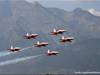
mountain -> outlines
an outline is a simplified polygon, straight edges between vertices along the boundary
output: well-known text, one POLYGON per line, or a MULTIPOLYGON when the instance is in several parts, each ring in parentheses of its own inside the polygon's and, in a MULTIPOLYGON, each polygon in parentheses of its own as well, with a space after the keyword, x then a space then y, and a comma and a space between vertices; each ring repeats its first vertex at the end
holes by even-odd
MULTIPOLYGON (((65 21, 67 26, 70 30, 69 29, 70 35, 72 32, 72 35, 77 36, 83 38, 90 38, 93 37, 91 38, 95 37, 93 38, 97 37, 95 38, 100 37, 99 35, 98 37, 99 33, 100 28, 99 30, 100 27, 99 24, 100 24, 99 19, 100 21, 100 17, 95 16, 86 11, 81 9, 82 8, 78 8, 73 11, 68 13, 69 12, 65 13, 63 13, 65 14, 61 16, 62 20, 63 18, 64 20, 65 21)), ((59 13, 57 14, 56 12, 56 15, 61 15, 59 13)))
POLYGON ((51 72, 56 73, 70 73, 81 70, 82 71, 87 71, 85 70, 94 71, 99 71, 100 67, 99 66, 99 56, 100 32, 100 18, 99 16, 95 16, 88 12, 80 8, 76 8, 76 9, 70 12, 62 9, 56 8, 48 8, 43 6, 39 3, 38 2, 30 3, 24 0, 3 0, 5 1, 0 1, 0 33, 1 31, 0 38, 0 42, 1 40, 0 46, 0 50, 3 51, 7 51, 5 50, 11 46, 9 45, 19 46, 23 48, 28 46, 32 46, 36 41, 48 41, 50 45, 44 48, 37 48, 35 47, 31 49, 29 49, 23 52, 13 55, 6 56, 1 58, 0 61, 13 59, 18 58, 20 58, 24 56, 36 55, 44 53, 48 50, 47 49, 55 50, 59 50, 61 54, 57 55, 59 56, 52 57, 44 56, 37 59, 32 60, 28 61, 25 61, 22 63, 13 64, 1 67, 0 69, 0 73, 4 74, 16 74, 20 73, 22 74, 45 73, 51 72), (69 35, 75 37, 75 39, 74 43, 70 44, 61 45, 58 40, 62 36, 55 36, 49 35, 53 28, 63 28, 68 30, 69 31, 64 34, 65 36, 69 35), (36 39, 32 40, 27 40, 23 39, 23 37, 27 32, 32 33, 38 33, 39 35, 40 36, 36 39), (35 62, 37 63, 32 63, 35 62))
POLYGON ((11 9, 13 10, 11 10, 13 14, 11 15, 13 16, 8 17, 3 20, 1 20, 1 23, 2 27, 1 25, 0 29, 1 27, 0 32, 2 32, 1 36, 0 34, 0 39, 4 41, 5 40, 7 41, 3 43, 5 44, 2 43, 1 49, 2 49, 6 48, 2 46, 5 46, 7 44, 15 44, 16 41, 18 41, 22 42, 22 38, 27 32, 32 33, 36 33, 40 31, 43 31, 45 33, 46 30, 47 31, 49 32, 46 32, 47 34, 55 27, 61 26, 59 25, 61 24, 63 25, 64 23, 59 19, 51 14, 47 9, 48 8, 46 8, 42 6, 38 3, 36 2, 33 4, 29 3, 25 1, 11 1, 11 7, 12 5, 11 9), (40 26, 44 25, 43 26, 43 27, 40 26), (4 30, 5 28, 5 32, 4 30), (51 25, 52 24, 54 25, 51 25))

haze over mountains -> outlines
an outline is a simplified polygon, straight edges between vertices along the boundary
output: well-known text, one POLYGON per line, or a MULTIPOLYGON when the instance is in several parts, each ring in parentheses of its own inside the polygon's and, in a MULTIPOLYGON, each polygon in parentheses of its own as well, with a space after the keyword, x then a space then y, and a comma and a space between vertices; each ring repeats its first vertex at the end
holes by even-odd
POLYGON ((64 73, 78 71, 88 71, 86 70, 93 71, 99 71, 100 68, 99 63, 100 63, 99 59, 100 55, 99 51, 100 47, 99 48, 100 40, 100 18, 99 16, 95 16, 90 13, 87 11, 82 10, 81 8, 77 8, 71 12, 56 8, 48 8, 43 6, 39 3, 38 2, 30 3, 24 0, 15 0, 17 1, 10 0, 6 0, 4 1, 0 1, 0 33, 1 31, 0 38, 0 42, 1 40, 0 46, 0 50, 2 51, 6 51, 7 48, 10 47, 11 44, 23 47, 29 46, 31 45, 38 40, 43 41, 48 41, 50 44, 51 45, 46 48, 40 48, 42 49, 37 48, 33 48, 33 49, 28 51, 28 53, 26 52, 18 54, 18 56, 16 55, 0 58, 4 60, 7 59, 8 59, 25 56, 29 55, 33 55, 41 53, 45 53, 45 50, 46 52, 48 48, 55 50, 60 50, 61 54, 61 55, 54 57, 49 57, 45 56, 35 63, 31 62, 34 60, 27 61, 29 62, 15 64, 6 66, 0 68, 0 73, 17 73, 28 73, 26 74, 33 73, 46 73, 50 72, 57 73, 64 73), (67 35, 75 37, 75 42, 69 45, 61 45, 58 40, 59 40, 60 35, 59 37, 55 37, 50 35, 49 34, 53 28, 63 28, 68 30, 68 32, 63 35, 67 36, 67 35), (37 40, 28 41, 23 39, 23 37, 27 32, 32 33, 36 33, 40 34, 40 38, 35 39, 37 40), (35 52, 33 51, 34 49, 35 51, 35 52))

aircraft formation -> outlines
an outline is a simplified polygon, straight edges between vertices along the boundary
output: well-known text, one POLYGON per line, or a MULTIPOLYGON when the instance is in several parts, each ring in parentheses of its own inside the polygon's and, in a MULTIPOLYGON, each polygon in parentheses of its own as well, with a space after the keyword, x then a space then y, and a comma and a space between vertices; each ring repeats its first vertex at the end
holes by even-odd
MULTIPOLYGON (((50 34, 55 36, 62 35, 62 37, 59 39, 60 44, 61 43, 65 43, 67 42, 71 43, 72 41, 73 39, 74 41, 74 37, 67 37, 63 36, 63 35, 64 33, 68 31, 64 29, 55 29, 54 27, 53 31, 49 32, 52 33, 50 34)), ((31 34, 27 33, 24 37, 23 35, 23 38, 28 40, 35 39, 40 35, 36 34, 31 34)), ((41 42, 37 41, 33 46, 41 48, 41 47, 45 47, 50 44, 47 42, 41 42)), ((48 49, 48 51, 46 53, 47 56, 51 56, 59 54, 59 52, 57 51, 53 51, 48 49)), ((17 52, 21 50, 21 48, 19 47, 15 47, 11 46, 11 48, 7 49, 12 52, 17 52)))

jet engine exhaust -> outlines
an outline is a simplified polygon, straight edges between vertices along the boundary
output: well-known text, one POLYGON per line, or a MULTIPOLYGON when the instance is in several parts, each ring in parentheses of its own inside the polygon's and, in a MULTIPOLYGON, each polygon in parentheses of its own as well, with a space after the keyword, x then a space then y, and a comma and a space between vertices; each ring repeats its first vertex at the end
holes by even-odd
MULTIPOLYGON (((17 53, 15 52, 10 52, 6 51, 4 52, 0 52, 0 57, 3 57, 9 55, 17 53)), ((30 47, 26 47, 21 49, 20 51, 23 51, 33 47, 34 46, 30 47)))

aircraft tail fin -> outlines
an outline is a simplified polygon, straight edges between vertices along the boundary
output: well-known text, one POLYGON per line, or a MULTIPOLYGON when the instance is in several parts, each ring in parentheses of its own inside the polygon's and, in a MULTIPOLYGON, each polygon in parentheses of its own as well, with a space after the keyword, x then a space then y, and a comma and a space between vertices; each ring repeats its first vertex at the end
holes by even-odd
POLYGON ((13 49, 13 46, 11 44, 11 49, 13 49))
POLYGON ((48 50, 48 53, 50 53, 50 50, 48 50))
POLYGON ((56 32, 56 29, 54 27, 53 31, 56 32))
POLYGON ((62 40, 63 39, 66 37, 62 36, 62 40))
POLYGON ((39 40, 38 42, 37 40, 37 44, 40 44, 39 40))
POLYGON ((29 36, 29 33, 27 33, 26 36, 29 36))

